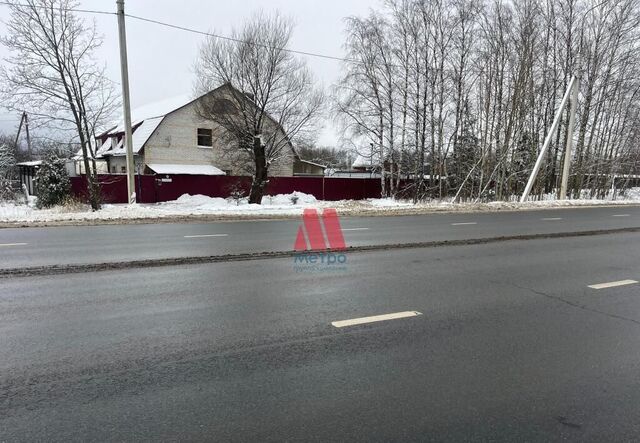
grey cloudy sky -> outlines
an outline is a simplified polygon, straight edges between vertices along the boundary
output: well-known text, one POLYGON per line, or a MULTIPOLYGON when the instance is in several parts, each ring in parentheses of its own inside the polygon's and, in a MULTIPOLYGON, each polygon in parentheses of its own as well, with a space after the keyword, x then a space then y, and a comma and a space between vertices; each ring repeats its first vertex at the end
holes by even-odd
MULTIPOLYGON (((204 31, 214 31, 219 34, 229 34, 233 26, 238 26, 254 11, 279 11, 294 20, 296 27, 292 43, 292 49, 338 56, 343 56, 344 17, 364 14, 372 7, 378 4, 378 0, 224 0, 186 0, 180 1, 158 0, 125 0, 126 13, 150 18, 204 31)), ((135 20, 127 19, 127 28, 132 107, 191 91, 193 77, 192 68, 202 36, 135 20)), ((106 63, 109 77, 116 81, 120 80, 116 16, 81 14, 89 20, 95 18, 99 30, 104 36, 104 44, 98 56, 106 63)), ((326 87, 335 82, 339 74, 340 66, 338 61, 309 57, 305 57, 318 80, 326 87)), ((85 0, 80 2, 80 8, 110 11, 116 11, 115 0, 85 0)), ((17 125, 17 119, 0 111, 0 132, 14 132, 17 125)), ((328 124, 318 140, 322 144, 333 144, 337 136, 328 124)), ((0 20, 5 21, 8 17, 8 7, 0 5, 0 20)), ((4 58, 7 54, 6 49, 0 46, 0 57, 4 58)), ((1 24, 0 32, 5 32, 5 26, 1 24)))

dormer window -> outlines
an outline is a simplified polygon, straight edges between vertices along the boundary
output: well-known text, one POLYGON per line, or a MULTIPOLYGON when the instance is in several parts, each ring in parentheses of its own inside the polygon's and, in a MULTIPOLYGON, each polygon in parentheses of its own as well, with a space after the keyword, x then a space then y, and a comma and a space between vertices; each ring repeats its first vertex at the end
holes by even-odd
POLYGON ((212 131, 211 129, 203 128, 198 128, 197 131, 197 145, 200 147, 212 147, 212 131))

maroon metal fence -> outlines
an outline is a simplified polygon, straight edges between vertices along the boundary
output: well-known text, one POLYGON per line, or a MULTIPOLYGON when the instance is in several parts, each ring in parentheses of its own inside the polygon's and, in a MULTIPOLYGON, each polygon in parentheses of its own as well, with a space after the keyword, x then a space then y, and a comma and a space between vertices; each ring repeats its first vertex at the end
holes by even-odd
MULTIPOLYGON (((242 189, 247 192, 251 183, 251 177, 226 176, 179 175, 142 175, 136 177, 136 191, 138 203, 153 203, 174 200, 184 194, 194 195, 198 194, 213 197, 229 197, 235 189, 242 189)), ((295 191, 312 195, 321 200, 332 200, 377 198, 381 197, 381 187, 380 180, 375 178, 368 179, 317 177, 270 177, 265 195, 289 194, 295 191)), ((125 175, 105 174, 98 177, 101 187, 102 198, 105 203, 127 203, 127 184, 125 175)), ((85 200, 87 196, 87 189, 85 177, 71 177, 73 195, 85 200)))
MULTIPOLYGON (((99 175, 98 178, 100 185, 102 200, 106 203, 125 203, 128 201, 127 196, 127 184, 126 175, 99 175)), ((158 202, 154 176, 147 175, 143 176, 135 176, 137 200, 142 203, 153 203, 158 202)), ((86 179, 83 175, 79 177, 71 177, 71 187, 73 195, 83 200, 87 200, 88 193, 86 179)))

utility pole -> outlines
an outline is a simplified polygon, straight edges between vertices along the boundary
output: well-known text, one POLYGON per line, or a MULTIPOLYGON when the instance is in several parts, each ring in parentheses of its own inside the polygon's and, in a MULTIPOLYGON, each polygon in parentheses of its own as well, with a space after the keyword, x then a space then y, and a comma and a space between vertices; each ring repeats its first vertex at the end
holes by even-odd
POLYGON ((14 145, 16 149, 18 148, 18 144, 19 138, 22 128, 22 126, 24 122, 24 118, 25 112, 22 113, 20 120, 19 125, 14 143, 14 145))
POLYGON ((26 112, 27 111, 23 111, 14 143, 17 150, 18 142, 19 138, 23 124, 24 124, 25 128, 27 144, 29 159, 33 159, 31 157, 32 151, 31 146, 31 142, 28 124, 28 116, 26 112))
POLYGON ((574 76, 571 80, 569 86, 566 91, 559 108, 556 114, 551 127, 548 133, 528 181, 524 191, 519 202, 525 202, 535 182, 536 178, 554 134, 559 124, 562 113, 569 99, 572 89, 577 82, 577 78, 574 76))
POLYGON ((117 9, 121 70, 122 93, 123 99, 125 134, 126 159, 127 185, 129 200, 129 204, 136 203, 135 180, 134 161, 132 143, 132 129, 130 103, 127 54, 124 5, 124 0, 116 0, 117 9))
POLYGON ((28 155, 30 160, 32 160, 32 149, 30 136, 28 120, 28 115, 25 110, 23 113, 24 122, 25 126, 25 131, 27 143, 28 155))
POLYGON ((573 88, 570 101, 570 113, 567 131, 567 135, 565 147, 565 154, 559 198, 561 200, 565 200, 567 195, 568 182, 572 157, 573 133, 574 132, 575 120, 579 87, 579 81, 577 77, 573 83, 573 88))

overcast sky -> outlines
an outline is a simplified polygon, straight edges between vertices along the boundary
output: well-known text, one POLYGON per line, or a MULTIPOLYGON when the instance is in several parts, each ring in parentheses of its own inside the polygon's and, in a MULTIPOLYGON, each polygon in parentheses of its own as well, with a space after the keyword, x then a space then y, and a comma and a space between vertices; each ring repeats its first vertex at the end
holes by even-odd
MULTIPOLYGON (((378 0, 190 0, 174 1, 164 0, 125 0, 126 13, 142 16, 191 28, 228 35, 233 27, 237 27, 254 11, 278 11, 292 18, 296 25, 291 48, 304 51, 339 56, 343 56, 344 17, 365 14, 370 8, 378 5, 378 0)), ((193 64, 203 37, 193 34, 127 18, 127 28, 131 98, 133 107, 192 91, 193 64)), ((104 36, 104 44, 98 56, 106 63, 108 76, 116 82, 120 80, 116 16, 81 14, 88 20, 95 19, 99 30, 104 36)), ((312 57, 305 57, 319 82, 328 87, 337 80, 340 68, 340 62, 312 57)), ((80 8, 110 11, 116 11, 116 0, 85 0, 80 2, 80 8)), ((18 118, 0 112, 0 132, 15 132, 18 118)), ((337 136, 328 124, 319 139, 319 144, 334 144, 337 136)), ((8 17, 8 7, 0 5, 0 34, 5 32, 4 22, 8 17)), ((0 45, 0 57, 4 58, 8 52, 0 45)))

